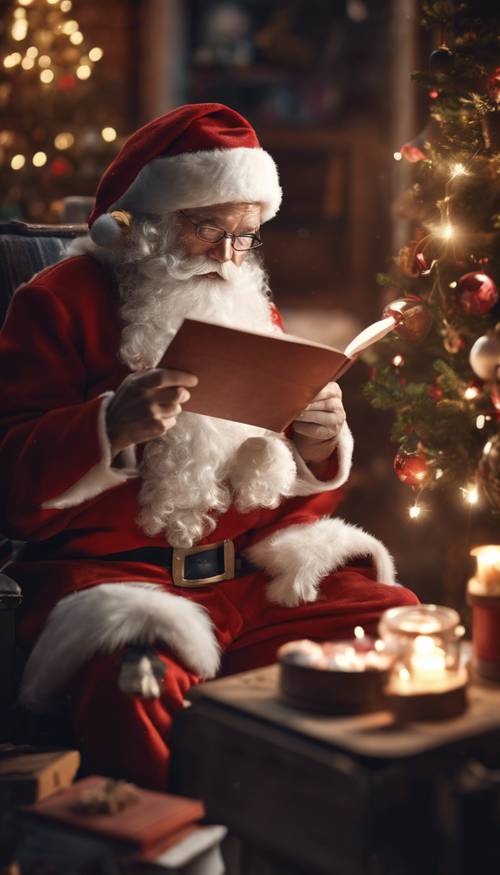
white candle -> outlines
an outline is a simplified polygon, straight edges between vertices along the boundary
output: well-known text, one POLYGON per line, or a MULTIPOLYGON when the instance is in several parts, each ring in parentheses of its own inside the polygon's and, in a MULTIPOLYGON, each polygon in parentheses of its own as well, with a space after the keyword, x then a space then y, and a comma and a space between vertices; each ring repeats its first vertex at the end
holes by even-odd
POLYGON ((497 591, 500 587, 500 545, 485 545, 474 548, 470 553, 477 558, 477 567, 475 579, 483 591, 497 591))

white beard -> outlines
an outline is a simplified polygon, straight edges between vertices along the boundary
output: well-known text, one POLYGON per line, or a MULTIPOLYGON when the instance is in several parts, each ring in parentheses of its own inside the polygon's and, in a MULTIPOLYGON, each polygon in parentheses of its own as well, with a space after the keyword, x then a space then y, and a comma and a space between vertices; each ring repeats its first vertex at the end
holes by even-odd
MULTIPOLYGON (((178 416, 176 424, 163 435, 146 443, 140 470, 141 482, 139 524, 148 535, 163 531, 169 545, 188 548, 215 529, 218 515, 225 512, 233 502, 241 512, 258 507, 277 507, 283 495, 289 494, 297 471, 292 455, 284 439, 271 432, 249 425, 183 412, 178 416)), ((121 316, 125 323, 120 351, 121 359, 134 371, 156 366, 185 317, 204 319, 228 326, 251 330, 280 331, 272 322, 265 272, 251 253, 239 268, 231 263, 222 264, 205 257, 182 259, 169 249, 169 228, 163 224, 160 235, 157 227, 143 221, 120 267, 116 267, 122 301, 121 316), (198 274, 219 271, 221 279, 205 279, 198 274)))

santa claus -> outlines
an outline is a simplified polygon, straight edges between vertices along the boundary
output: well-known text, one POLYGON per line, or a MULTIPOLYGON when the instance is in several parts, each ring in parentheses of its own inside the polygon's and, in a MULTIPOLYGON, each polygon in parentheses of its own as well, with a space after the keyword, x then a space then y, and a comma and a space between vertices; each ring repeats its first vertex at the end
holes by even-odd
POLYGON ((77 243, 67 258, 42 272, 16 292, 0 338, 2 531, 27 544, 8 571, 24 588, 21 636, 30 653, 22 682, 21 701, 32 710, 68 709, 89 768, 158 788, 167 786, 170 724, 190 685, 213 676, 272 662, 278 646, 292 638, 348 638, 357 624, 372 632, 382 611, 417 599, 396 583, 392 559, 382 544, 362 530, 333 517, 351 463, 352 441, 337 384, 328 383, 284 435, 182 411, 198 376, 157 366, 186 315, 241 328, 279 332, 283 330, 256 250, 262 244, 260 227, 278 211, 282 195, 275 164, 244 117, 219 103, 184 106, 146 125, 129 139, 101 179, 89 223, 91 236, 77 243))

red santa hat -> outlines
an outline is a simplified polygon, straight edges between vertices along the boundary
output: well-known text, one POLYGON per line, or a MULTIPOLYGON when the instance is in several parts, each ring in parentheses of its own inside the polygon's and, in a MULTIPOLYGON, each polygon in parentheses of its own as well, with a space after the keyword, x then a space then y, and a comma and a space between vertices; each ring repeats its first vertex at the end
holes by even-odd
POLYGON ((89 217, 89 225, 94 242, 106 246, 121 231, 109 212, 119 210, 135 214, 162 215, 172 211, 229 202, 257 202, 261 204, 263 222, 277 214, 282 196, 276 165, 270 155, 261 147, 256 134, 249 122, 237 112, 222 104, 208 103, 182 106, 148 123, 130 137, 102 176, 97 190, 94 208, 89 217))

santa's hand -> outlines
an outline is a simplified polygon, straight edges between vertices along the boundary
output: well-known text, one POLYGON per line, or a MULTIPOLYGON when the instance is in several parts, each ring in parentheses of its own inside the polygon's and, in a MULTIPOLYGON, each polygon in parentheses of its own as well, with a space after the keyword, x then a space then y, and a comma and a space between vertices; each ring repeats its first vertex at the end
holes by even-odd
POLYGON ((310 462, 321 462, 330 455, 336 444, 342 427, 347 418, 342 402, 342 392, 337 383, 329 382, 318 394, 293 423, 294 433, 293 439, 296 446, 304 460, 310 462))
POLYGON ((156 368, 143 373, 129 375, 121 384, 109 405, 106 412, 106 425, 113 457, 126 447, 148 441, 163 434, 176 423, 176 418, 182 409, 181 405, 191 397, 187 387, 197 386, 198 378, 192 374, 182 371, 156 368))

